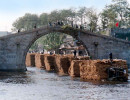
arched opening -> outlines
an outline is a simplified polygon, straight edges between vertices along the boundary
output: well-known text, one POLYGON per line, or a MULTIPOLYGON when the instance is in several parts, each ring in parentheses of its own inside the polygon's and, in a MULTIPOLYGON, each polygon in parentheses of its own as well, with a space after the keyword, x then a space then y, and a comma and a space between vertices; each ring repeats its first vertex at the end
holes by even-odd
MULTIPOLYGON (((76 55, 79 56, 88 56, 89 54, 89 53, 86 47, 82 41, 76 38, 72 38, 75 37, 64 33, 58 32, 53 32, 45 35, 39 36, 38 36, 30 42, 28 47, 27 48, 25 52, 25 56, 26 55, 29 53, 33 54, 37 53, 42 54, 47 54, 51 55, 54 54, 69 55, 74 55, 74 51, 76 51, 76 55)), ((35 60, 35 59, 34 55, 31 55, 31 58, 32 64, 30 65, 35 66, 34 62, 35 60)), ((27 60, 27 56, 25 62, 25 64, 27 60)), ((27 67, 27 64, 26 65, 27 67)))

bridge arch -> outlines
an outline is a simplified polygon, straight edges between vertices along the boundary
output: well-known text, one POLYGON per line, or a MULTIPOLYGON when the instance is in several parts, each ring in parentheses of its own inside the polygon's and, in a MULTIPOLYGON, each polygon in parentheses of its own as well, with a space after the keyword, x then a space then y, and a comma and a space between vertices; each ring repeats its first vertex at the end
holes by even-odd
MULTIPOLYGON (((24 51, 24 56, 23 54, 24 58, 23 56, 23 62, 27 61, 26 60, 26 57, 27 53, 34 42, 40 38, 48 34, 55 33, 59 33, 59 34, 63 33, 69 35, 70 35, 81 43, 85 48, 89 56, 89 54, 90 54, 87 47, 86 46, 83 41, 79 39, 78 35, 75 35, 78 33, 72 34, 71 35, 68 31, 67 34, 65 30, 65 32, 57 31, 56 31, 52 30, 54 31, 44 32, 39 34, 37 30, 36 32, 37 36, 36 34, 30 41, 26 47, 26 49, 24 51)), ((47 30, 49 30, 48 28, 47 30)))
POLYGON ((28 50, 32 44, 33 43, 39 38, 49 33, 59 32, 60 33, 64 33, 70 35, 78 40, 83 43, 84 46, 87 50, 92 59, 108 59, 110 51, 111 52, 113 53, 113 58, 122 59, 127 60, 127 64, 130 65, 130 42, 128 41, 123 40, 110 37, 92 33, 85 31, 77 29, 71 28, 54 27, 50 27, 46 26, 41 28, 23 32, 16 34, 12 34, 7 36, 1 37, 0 38, 0 70, 6 70, 20 71, 24 71, 26 70, 25 61, 26 55, 28 51, 28 50))
MULTIPOLYGON (((25 55, 26 53, 32 45, 33 43, 40 38, 48 34, 51 34, 52 32, 49 33, 46 33, 46 34, 42 34, 35 37, 34 38, 28 45, 27 48, 25 49, 25 55)), ((76 38, 81 43, 81 45, 83 45, 87 51, 89 55, 89 52, 86 46, 83 42, 83 41, 77 38, 76 38)), ((61 34, 61 32, 55 32, 55 33, 58 33, 61 34)), ((63 33, 63 34, 66 34, 66 33, 63 33)), ((69 34, 67 34, 68 36, 69 34)), ((74 38, 74 37, 72 36, 74 38)), ((54 33, 54 32, 53 32, 54 33)))

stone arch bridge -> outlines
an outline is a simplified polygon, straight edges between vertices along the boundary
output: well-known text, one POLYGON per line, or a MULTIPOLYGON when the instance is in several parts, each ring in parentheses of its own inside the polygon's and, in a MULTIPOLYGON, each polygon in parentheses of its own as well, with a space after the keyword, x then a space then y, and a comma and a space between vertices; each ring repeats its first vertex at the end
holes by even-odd
POLYGON ((47 26, 40 28, 31 30, 29 31, 21 32, 17 34, 12 34, 7 36, 1 37, 0 38, 0 70, 11 71, 25 71, 26 69, 25 61, 27 52, 33 43, 39 38, 49 33, 56 32, 68 34, 72 36, 77 39, 84 45, 92 59, 108 59, 109 57, 109 53, 111 52, 113 53, 113 57, 119 59, 123 59, 127 60, 128 65, 130 65, 130 42, 123 40, 110 37, 92 33, 85 31, 77 29, 71 28, 62 28, 57 26, 53 27, 49 26, 47 26))

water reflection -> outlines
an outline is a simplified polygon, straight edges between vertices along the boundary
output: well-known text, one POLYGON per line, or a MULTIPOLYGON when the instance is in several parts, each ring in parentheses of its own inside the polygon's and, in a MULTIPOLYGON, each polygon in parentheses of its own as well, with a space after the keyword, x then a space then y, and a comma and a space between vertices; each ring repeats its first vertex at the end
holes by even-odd
POLYGON ((31 82, 32 82, 32 80, 30 76, 29 77, 30 72, 0 72, 0 82, 10 83, 17 84, 27 84, 31 82))

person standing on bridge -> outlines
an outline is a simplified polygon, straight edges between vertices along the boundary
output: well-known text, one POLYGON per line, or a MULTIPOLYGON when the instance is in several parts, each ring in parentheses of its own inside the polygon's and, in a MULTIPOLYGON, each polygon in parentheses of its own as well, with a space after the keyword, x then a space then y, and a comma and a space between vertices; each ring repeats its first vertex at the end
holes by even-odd
POLYGON ((61 25, 60 21, 58 21, 57 24, 59 27, 61 25))
POLYGON ((112 64, 113 58, 113 56, 111 52, 109 55, 109 58, 112 64))
POLYGON ((76 23, 76 29, 78 29, 78 25, 76 23))
POLYGON ((18 33, 20 33, 20 29, 18 29, 18 33))
POLYGON ((63 55, 64 54, 62 49, 60 49, 59 52, 59 54, 63 55))
POLYGON ((76 55, 77 51, 75 49, 73 53, 74 54, 74 58, 76 58, 76 55))
POLYGON ((34 28, 35 30, 37 27, 35 23, 34 28))
POLYGON ((63 26, 64 25, 62 21, 61 22, 61 26, 63 26))
POLYGON ((81 31, 83 28, 81 24, 80 27, 81 31))
POLYGON ((49 26, 52 26, 52 24, 49 20, 49 26))

